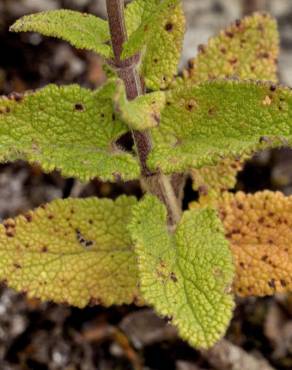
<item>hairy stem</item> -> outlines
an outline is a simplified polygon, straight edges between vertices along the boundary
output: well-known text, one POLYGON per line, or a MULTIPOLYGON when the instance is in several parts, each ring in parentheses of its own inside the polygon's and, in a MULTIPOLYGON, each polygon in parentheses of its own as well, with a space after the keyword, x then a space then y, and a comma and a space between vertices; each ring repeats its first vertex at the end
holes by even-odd
MULTIPOLYGON (((120 59, 123 47, 123 43, 127 40, 127 34, 125 25, 124 10, 124 0, 106 0, 108 19, 114 56, 113 63, 120 78, 124 81, 127 97, 130 101, 134 99, 145 92, 141 82, 136 66, 139 59, 138 54, 125 60, 120 59)), ((142 176, 142 181, 146 186, 146 190, 159 197, 159 199, 165 203, 168 211, 169 224, 175 224, 180 220, 181 211, 179 204, 169 178, 161 174, 154 173, 148 168, 146 163, 147 157, 151 149, 151 137, 148 131, 137 131, 133 130, 132 133, 140 163, 142 176)))

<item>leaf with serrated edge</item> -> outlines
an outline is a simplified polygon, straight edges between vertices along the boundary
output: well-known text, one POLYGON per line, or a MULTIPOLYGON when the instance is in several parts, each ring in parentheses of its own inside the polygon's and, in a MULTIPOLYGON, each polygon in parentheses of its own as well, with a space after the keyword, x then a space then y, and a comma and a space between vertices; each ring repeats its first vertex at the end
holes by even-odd
POLYGON ((54 10, 27 15, 19 19, 10 27, 10 31, 17 32, 30 32, 28 31, 38 32, 46 36, 50 36, 62 39, 67 41, 75 47, 93 51, 107 58, 111 56, 111 47, 105 43, 109 40, 109 31, 107 22, 93 15, 70 10, 60 9, 62 10, 54 10))
POLYGON ((206 82, 199 85, 179 88, 166 92, 166 105, 161 115, 160 126, 151 129, 154 147, 147 162, 152 169, 158 168, 167 173, 178 172, 192 168, 199 168, 206 165, 213 165, 227 157, 248 154, 252 151, 266 147, 281 146, 290 143, 292 138, 292 90, 268 83, 241 81, 220 80, 206 82))
POLYGON ((210 347, 223 335, 231 318, 233 305, 233 299, 229 292, 233 276, 233 264, 228 244, 224 237, 223 228, 214 210, 209 209, 189 211, 185 212, 174 234, 168 232, 166 224, 166 209, 154 196, 147 196, 139 204, 133 208, 133 219, 129 226, 133 239, 136 243, 135 249, 138 257, 138 266, 140 277, 140 287, 142 295, 148 303, 154 306, 158 313, 171 318, 173 324, 178 328, 180 335, 192 345, 202 348, 210 347))
POLYGON ((115 106, 115 110, 119 113, 122 120, 128 124, 130 128, 137 130, 144 130, 158 125, 160 121, 160 116, 161 112, 164 107, 165 103, 165 95, 163 91, 158 91, 139 96, 136 99, 129 101, 127 99, 124 85, 122 81, 119 82, 116 93, 114 98, 115 106))
POLYGON ((211 203, 220 197, 223 192, 234 187, 236 183, 236 175, 243 167, 244 158, 240 157, 242 158, 235 160, 237 159, 228 158, 220 162, 215 166, 205 166, 199 169, 192 169, 190 172, 193 182, 193 189, 199 192, 200 202, 204 201, 206 203, 210 202, 211 203))
POLYGON ((95 198, 57 200, 13 219, 6 219, 0 227, 0 279, 19 292, 26 292, 31 297, 82 307, 88 304, 102 304, 106 306, 114 304, 129 304, 138 299, 138 275, 135 255, 132 249, 132 243, 126 226, 131 216, 132 208, 137 202, 135 198, 123 196, 115 201, 95 198))
POLYGON ((129 40, 124 47, 124 55, 131 55, 141 50, 145 46, 146 50, 142 54, 142 62, 140 68, 140 73, 144 78, 147 87, 154 90, 167 88, 173 79, 177 72, 180 56, 185 28, 185 20, 180 0, 167 0, 161 2, 157 0, 135 0, 128 5, 125 12, 126 25, 129 36, 129 40))
POLYGON ((31 163, 38 161, 45 171, 60 170, 64 176, 76 177, 82 180, 88 180, 97 176, 104 180, 114 181, 118 176, 126 180, 139 177, 139 166, 137 160, 131 155, 120 150, 114 143, 122 135, 128 131, 128 127, 114 116, 112 99, 116 88, 115 81, 110 81, 99 90, 93 91, 74 85, 60 87, 50 85, 33 93, 27 93, 23 96, 13 95, 8 98, 4 97, 0 99, 0 161, 24 159, 31 163))
POLYGON ((270 295, 280 292, 287 292, 292 291, 292 196, 287 197, 279 192, 264 191, 253 194, 246 194, 239 192, 235 194, 225 193, 218 205, 220 213, 225 229, 225 233, 230 242, 236 268, 236 277, 234 281, 234 290, 236 294, 243 296, 261 296, 270 295))
MULTIPOLYGON (((199 48, 199 53, 197 57, 189 61, 189 69, 183 73, 186 82, 197 83, 216 78, 226 78, 234 76, 244 79, 266 80, 277 81, 277 61, 279 50, 279 37, 275 20, 266 14, 255 13, 253 15, 237 21, 225 30, 221 31, 219 35, 214 37, 209 40, 207 45, 201 45, 199 48)), ((218 166, 210 166, 200 169, 194 169, 192 172, 194 187, 197 191, 199 187, 203 190, 200 197, 205 199, 203 200, 219 198, 221 191, 233 188, 235 184, 237 172, 242 168, 243 160, 233 160, 229 158, 218 163, 218 166)))
POLYGON ((198 56, 190 61, 188 70, 184 71, 184 79, 193 83, 199 83, 209 79, 220 78, 237 77, 241 79, 250 79, 276 81, 277 60, 279 51, 279 38, 276 21, 267 14, 254 13, 256 14, 247 17, 240 21, 237 21, 225 30, 221 31, 219 35, 210 39, 206 46, 200 46, 198 56))

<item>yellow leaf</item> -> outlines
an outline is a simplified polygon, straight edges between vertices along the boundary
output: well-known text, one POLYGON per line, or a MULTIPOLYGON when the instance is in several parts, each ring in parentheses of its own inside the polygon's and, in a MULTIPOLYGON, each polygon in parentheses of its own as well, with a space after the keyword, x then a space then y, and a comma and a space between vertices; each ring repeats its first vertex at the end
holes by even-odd
POLYGON ((191 176, 193 180, 193 186, 194 190, 198 190, 200 197, 200 202, 203 201, 207 203, 209 202, 211 203, 217 200, 223 192, 234 187, 236 183, 236 176, 239 171, 242 170, 243 164, 243 157, 239 160, 228 158, 218 163, 217 166, 206 166, 199 169, 191 169, 191 176))
POLYGON ((237 77, 241 79, 250 79, 276 81, 277 60, 279 49, 279 37, 275 20, 266 14, 255 13, 254 15, 247 17, 240 21, 237 21, 225 30, 221 31, 219 36, 210 39, 207 45, 199 47, 199 53, 197 57, 190 61, 188 70, 184 72, 184 77, 192 83, 199 83, 211 79, 237 77))
POLYGON ((0 280, 5 281, 11 287, 21 292, 26 292, 31 297, 82 307, 88 304, 102 304, 106 306, 114 304, 128 304, 134 302, 138 296, 138 275, 135 257, 130 236, 126 228, 127 223, 132 213, 132 206, 137 203, 136 198, 123 196, 115 200, 93 198, 57 200, 36 210, 12 219, 7 219, 0 227, 0 280))

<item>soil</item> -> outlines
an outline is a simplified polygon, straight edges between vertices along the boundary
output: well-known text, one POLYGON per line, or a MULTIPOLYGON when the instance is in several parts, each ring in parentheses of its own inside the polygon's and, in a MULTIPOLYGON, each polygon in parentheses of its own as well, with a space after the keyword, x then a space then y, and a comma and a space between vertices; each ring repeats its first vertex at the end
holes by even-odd
MULTIPOLYGON (((0 370, 32 370, 95 370, 141 369, 158 370, 226 369, 207 360, 208 356, 193 349, 177 337, 175 329, 166 321, 157 317, 151 309, 132 306, 113 307, 107 310, 101 307, 88 307, 84 310, 31 300, 3 286, 0 289, 0 370)), ((74 82, 92 88, 99 86, 105 79, 100 58, 90 53, 73 49, 66 43, 33 34, 10 34, 7 27, 19 16, 36 11, 63 7, 104 15, 104 1, 68 0, 40 0, 0 0, 0 94, 7 94, 13 91, 21 92, 43 86, 49 83, 66 84, 74 82)), ((282 370, 292 369, 292 296, 283 294, 265 298, 238 299, 234 316, 226 336, 228 340, 257 359, 266 359, 272 368, 282 370)), ((84 185, 72 179, 63 179, 58 172, 44 175, 38 166, 29 166, 22 162, 0 165, 0 219, 13 216, 56 198, 65 198, 69 195, 115 197, 122 193, 142 195, 138 182, 111 184, 96 180, 84 185)), ((239 174, 236 188, 249 192, 265 189, 281 190, 286 194, 292 194, 292 152, 288 149, 260 152, 244 166, 244 170, 239 174)), ((195 50, 197 42, 193 32, 200 33, 204 42, 210 31, 218 30, 218 18, 221 27, 241 14, 240 1, 205 1, 185 0, 185 6, 188 11, 189 28, 183 62, 189 57, 191 47, 195 50), (199 11, 206 17, 198 17, 199 11)), ((292 82, 287 54, 292 61, 292 42, 290 32, 292 13, 292 2, 279 0, 278 8, 268 1, 264 4, 279 18, 282 40, 281 76, 284 83, 292 82)), ((187 181, 184 204, 197 197, 187 181)), ((259 370, 263 368, 259 361, 259 370)))

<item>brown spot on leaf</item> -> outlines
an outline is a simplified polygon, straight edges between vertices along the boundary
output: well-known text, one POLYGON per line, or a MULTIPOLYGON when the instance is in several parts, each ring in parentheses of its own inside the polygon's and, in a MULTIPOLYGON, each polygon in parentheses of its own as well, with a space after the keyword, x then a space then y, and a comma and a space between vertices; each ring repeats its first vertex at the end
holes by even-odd
POLYGON ((233 33, 229 31, 225 31, 225 35, 230 38, 233 38, 234 37, 234 33, 233 33))
POLYGON ((269 54, 268 52, 261 52, 257 54, 258 58, 264 59, 268 59, 270 55, 269 54))
POLYGON ((44 254, 45 253, 49 251, 48 250, 47 246, 43 246, 41 250, 44 254))
POLYGON ((15 229, 9 229, 7 230, 6 231, 6 236, 9 237, 14 237, 15 235, 15 229))
POLYGON ((286 287, 287 286, 287 282, 283 279, 280 279, 280 283, 282 287, 286 287))
POLYGON ((165 262, 164 261, 160 259, 159 263, 162 268, 165 268, 166 266, 165 262))
POLYGON ((171 32, 173 29, 173 24, 170 22, 169 22, 165 25, 165 29, 167 32, 171 32))
POLYGON ((16 269, 20 269, 23 267, 18 263, 14 263, 13 265, 16 269))
POLYGON ((199 44, 198 47, 198 52, 203 53, 205 53, 206 49, 206 46, 202 44, 199 44))
POLYGON ((275 281, 275 279, 272 279, 268 281, 268 283, 269 287, 273 288, 274 290, 276 286, 275 281))
POLYGON ((236 19, 235 22, 236 27, 239 27, 241 25, 241 21, 238 19, 236 19))
POLYGON ((170 275, 170 279, 174 282, 176 283, 178 280, 175 273, 173 272, 171 272, 170 275))
POLYGON ((27 222, 31 222, 33 218, 32 215, 32 213, 30 212, 28 212, 24 214, 24 216, 27 221, 27 222))
POLYGON ((217 108, 213 106, 214 107, 210 107, 208 110, 208 114, 209 116, 213 116, 216 112, 217 108))
POLYGON ((3 225, 6 229, 9 228, 14 228, 16 225, 15 220, 14 220, 10 218, 5 220, 4 219, 3 225))
POLYGON ((193 111, 193 110, 196 106, 197 104, 195 100, 194 99, 190 99, 186 104, 186 109, 189 111, 193 111))
POLYGON ((188 67, 189 69, 193 69, 194 67, 194 59, 190 59, 189 61, 188 59, 188 67))
POLYGON ((77 103, 74 105, 74 109, 77 111, 84 111, 84 105, 81 103, 77 103))
POLYGON ((93 245, 93 241, 86 239, 82 234, 79 229, 76 229, 76 236, 77 240, 83 247, 87 248, 93 245))
POLYGON ((204 185, 201 185, 198 187, 198 191, 200 195, 207 196, 209 192, 208 186, 204 185))
POLYGON ((236 57, 234 57, 228 60, 228 62, 232 65, 236 64, 238 60, 236 57))

